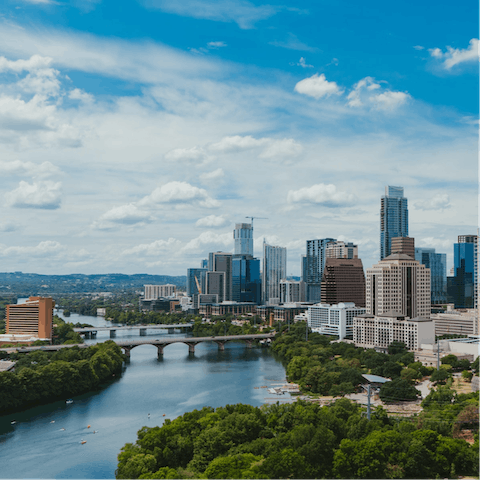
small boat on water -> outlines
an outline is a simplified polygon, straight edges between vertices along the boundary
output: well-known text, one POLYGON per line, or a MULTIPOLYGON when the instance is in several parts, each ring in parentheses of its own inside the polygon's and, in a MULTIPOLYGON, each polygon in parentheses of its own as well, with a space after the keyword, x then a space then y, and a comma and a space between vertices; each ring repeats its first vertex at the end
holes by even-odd
POLYGON ((88 442, 85 440, 81 440, 81 442, 79 443, 84 444, 88 442))
POLYGON ((88 429, 91 428, 91 425, 88 425, 87 427, 88 429))
POLYGON ((65 403, 68 405, 73 404, 73 400, 71 399, 67 399, 65 403))
POLYGON ((14 420, 12 420, 11 423, 11 425, 15 425, 17 422, 14 420))
POLYGON ((53 420, 50 422, 51 424, 55 423, 55 420, 53 420))

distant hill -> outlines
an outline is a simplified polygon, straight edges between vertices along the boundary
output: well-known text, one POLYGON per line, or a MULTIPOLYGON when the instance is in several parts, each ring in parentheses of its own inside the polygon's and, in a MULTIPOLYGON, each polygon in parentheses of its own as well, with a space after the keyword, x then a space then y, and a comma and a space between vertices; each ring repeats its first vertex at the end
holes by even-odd
POLYGON ((170 283, 182 288, 186 287, 186 276, 151 275, 143 274, 128 275, 116 273, 101 275, 85 275, 81 274, 59 275, 43 275, 31 273, 14 272, 12 273, 0 273, 0 294, 11 293, 23 293, 27 295, 42 295, 64 293, 117 292, 128 290, 143 289, 144 284, 165 284, 170 283))

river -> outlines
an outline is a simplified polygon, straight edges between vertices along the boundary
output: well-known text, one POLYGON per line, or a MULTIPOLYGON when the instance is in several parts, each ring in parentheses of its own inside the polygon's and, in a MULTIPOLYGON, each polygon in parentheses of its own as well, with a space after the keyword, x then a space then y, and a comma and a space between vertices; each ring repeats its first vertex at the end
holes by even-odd
MULTIPOLYGON (((179 343, 166 346, 163 360, 157 360, 157 348, 150 345, 136 347, 131 352, 131 359, 120 377, 100 390, 73 398, 74 403, 57 402, 0 418, 0 478, 114 478, 118 452, 126 442, 136 442, 136 432, 143 426, 161 425, 165 418, 173 419, 188 411, 206 406, 216 407, 236 403, 245 403, 257 406, 277 400, 289 401, 289 394, 278 396, 268 394, 267 389, 257 387, 268 386, 285 381, 285 370, 266 347, 247 349, 245 343, 226 343, 224 352, 219 352, 215 343, 201 343, 196 346, 194 355, 189 354, 187 345, 179 343), (9 423, 14 419, 17 423, 13 426, 9 423)), ((73 314, 65 320, 74 323, 78 322, 101 326, 110 324, 104 318, 73 314)), ((134 331, 117 332, 117 339, 138 338, 147 339, 134 331)), ((110 338, 108 332, 100 333, 95 338, 86 343, 102 342, 110 338)), ((158 338, 159 330, 146 332, 158 338)), ((184 334, 172 334, 179 337, 184 334)))

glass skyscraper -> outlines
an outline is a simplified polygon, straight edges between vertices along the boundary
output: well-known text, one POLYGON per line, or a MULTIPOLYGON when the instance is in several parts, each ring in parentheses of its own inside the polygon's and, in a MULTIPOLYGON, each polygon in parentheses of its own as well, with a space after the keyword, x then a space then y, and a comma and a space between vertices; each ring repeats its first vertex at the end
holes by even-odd
POLYGON ((321 285, 326 256, 326 244, 333 242, 337 240, 336 239, 328 238, 323 239, 306 240, 306 255, 304 280, 306 284, 306 300, 309 302, 321 302, 321 285))
POLYGON ((280 280, 286 279, 287 252, 285 247, 273 246, 267 245, 264 240, 263 249, 263 260, 262 283, 262 295, 264 303, 280 303, 280 280))
POLYGON ((248 223, 240 223, 235 225, 234 234, 234 255, 254 255, 253 230, 253 226, 248 223))
POLYGON ((261 304, 261 288, 260 265, 260 260, 249 255, 235 255, 232 260, 232 300, 239 302, 252 302, 256 304, 261 304))
POLYGON ((431 279, 430 286, 431 284, 431 304, 443 304, 447 302, 447 288, 446 265, 446 254, 436 253, 434 248, 415 248, 415 259, 425 266, 425 267, 430 269, 431 279))
POLYGON ((407 200, 404 196, 404 191, 403 187, 389 186, 385 186, 385 195, 381 199, 380 222, 380 261, 391 254, 391 239, 397 237, 408 237, 408 215, 407 200))
POLYGON ((454 243, 454 276, 448 293, 453 297, 455 308, 474 308, 475 304, 476 276, 476 267, 475 262, 477 242, 477 235, 462 235, 458 237, 458 243, 454 243))
POLYGON ((188 268, 187 271, 187 283, 186 287, 187 291, 187 296, 193 297, 191 296, 201 293, 205 293, 205 277, 207 270, 206 268, 188 268), (201 292, 199 291, 198 286, 200 286, 201 292))

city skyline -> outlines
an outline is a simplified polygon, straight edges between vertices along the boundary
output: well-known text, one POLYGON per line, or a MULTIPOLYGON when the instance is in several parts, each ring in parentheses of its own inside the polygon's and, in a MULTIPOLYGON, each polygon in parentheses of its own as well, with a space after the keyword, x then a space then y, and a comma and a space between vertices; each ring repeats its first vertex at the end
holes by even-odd
POLYGON ((379 261, 380 198, 386 185, 402 185, 409 209, 409 233, 418 248, 432 248, 447 255, 447 272, 453 265, 453 245, 459 235, 477 234, 478 55, 478 5, 469 0, 452 10, 445 0, 435 6, 405 2, 401 11, 378 1, 362 6, 352 0, 339 5, 308 1, 267 5, 258 1, 188 0, 180 7, 167 0, 130 2, 123 10, 109 0, 61 3, 51 0, 8 0, 2 7, 0 38, 0 202, 3 214, 0 224, 0 270, 52 274, 119 272, 182 275, 213 251, 233 252, 232 226, 254 216, 254 257, 262 258, 262 241, 288 249, 287 275, 300 276, 300 256, 305 253, 305 240, 331 237, 356 244, 365 269, 379 261))

